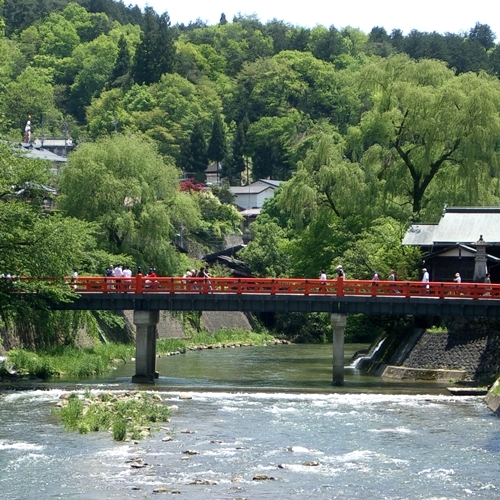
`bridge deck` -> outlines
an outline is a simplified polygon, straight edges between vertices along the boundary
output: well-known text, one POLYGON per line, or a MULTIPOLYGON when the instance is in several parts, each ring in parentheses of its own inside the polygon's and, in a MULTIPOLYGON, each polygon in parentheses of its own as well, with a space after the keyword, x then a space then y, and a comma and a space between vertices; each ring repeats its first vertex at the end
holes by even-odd
POLYGON ((150 280, 140 275, 129 280, 99 277, 80 277, 74 286, 76 294, 75 301, 70 303, 52 304, 53 309, 152 310, 170 310, 187 311, 191 310, 273 312, 326 312, 343 314, 352 313, 406 315, 465 316, 500 317, 500 284, 431 282, 428 287, 421 282, 401 281, 379 281, 375 284, 368 280, 267 279, 263 278, 212 278, 208 279, 171 277, 161 277, 150 280))

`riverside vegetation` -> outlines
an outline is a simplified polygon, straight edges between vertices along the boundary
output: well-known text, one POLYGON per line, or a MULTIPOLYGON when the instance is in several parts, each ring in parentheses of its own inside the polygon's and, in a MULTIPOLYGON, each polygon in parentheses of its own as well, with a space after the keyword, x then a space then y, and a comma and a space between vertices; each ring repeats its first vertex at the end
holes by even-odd
POLYGON ((159 395, 136 391, 128 392, 121 394, 104 392, 96 394, 87 389, 83 396, 76 393, 63 395, 58 404, 56 412, 67 431, 77 431, 83 434, 90 432, 111 431, 115 441, 123 441, 128 439, 139 440, 149 435, 154 429, 153 425, 168 421, 170 414, 170 410, 162 401, 159 395))
MULTIPOLYGON (((72 346, 64 346, 50 347, 33 351, 21 348, 9 351, 5 361, 0 364, 0 375, 8 375, 13 373, 22 376, 32 376, 44 379, 64 376, 69 378, 78 377, 87 377, 104 373, 111 370, 117 362, 129 362, 135 355, 135 344, 121 344, 113 342, 103 343, 95 343, 91 347, 83 348, 72 346)), ((194 334, 190 339, 158 339, 157 344, 157 354, 161 356, 171 353, 184 351, 191 346, 227 344, 228 343, 242 343, 256 345, 262 345, 274 340, 273 336, 265 332, 261 333, 231 329, 223 329, 215 334, 201 333, 194 334)))

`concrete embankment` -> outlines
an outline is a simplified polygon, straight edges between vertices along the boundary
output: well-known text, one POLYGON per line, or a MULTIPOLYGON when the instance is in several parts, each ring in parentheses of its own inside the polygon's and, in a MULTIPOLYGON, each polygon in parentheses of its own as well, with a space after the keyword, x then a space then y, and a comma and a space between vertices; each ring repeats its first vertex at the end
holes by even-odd
POLYGON ((448 332, 430 332, 424 329, 415 329, 404 338, 399 337, 398 346, 390 350, 399 334, 395 333, 388 337, 386 350, 382 349, 369 371, 380 375, 398 378, 417 378, 443 380, 449 379, 471 381, 478 381, 500 375, 500 324, 496 321, 482 319, 466 320, 461 318, 448 325, 448 332))

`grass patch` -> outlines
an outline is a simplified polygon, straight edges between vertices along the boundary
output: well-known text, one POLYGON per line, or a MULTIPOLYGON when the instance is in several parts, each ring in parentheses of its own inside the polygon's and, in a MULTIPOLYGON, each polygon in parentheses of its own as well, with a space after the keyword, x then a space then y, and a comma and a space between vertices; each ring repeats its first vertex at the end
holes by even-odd
MULTIPOLYGON (((9 365, 17 374, 34 376, 42 379, 46 379, 55 377, 82 378, 108 373, 117 361, 129 362, 135 355, 135 344, 101 343, 96 342, 92 347, 84 348, 79 348, 71 346, 62 346, 40 350, 35 352, 24 349, 17 349, 9 351, 7 355, 9 365)), ((203 333, 194 334, 191 339, 157 339, 156 353, 162 355, 170 352, 181 351, 192 345, 208 345, 230 343, 246 343, 256 345, 262 345, 272 340, 272 336, 265 332, 261 333, 235 329, 223 329, 215 334, 203 333)))
POLYGON ((62 406, 55 411, 67 431, 77 431, 83 434, 90 432, 108 431, 112 433, 114 441, 122 441, 130 439, 139 440, 148 435, 155 429, 150 425, 168 421, 170 414, 168 407, 162 402, 160 396, 137 391, 129 392, 119 395, 107 393, 93 394, 88 390, 84 396, 73 393, 66 400, 62 399, 62 406))
POLYGON ((107 344, 98 344, 89 348, 80 348, 68 346, 46 349, 35 352, 22 349, 16 349, 8 352, 8 360, 15 372, 21 375, 32 375, 44 379, 63 376, 76 377, 85 377, 102 374, 110 370, 117 359, 124 360, 130 359, 135 351, 135 345, 107 344))

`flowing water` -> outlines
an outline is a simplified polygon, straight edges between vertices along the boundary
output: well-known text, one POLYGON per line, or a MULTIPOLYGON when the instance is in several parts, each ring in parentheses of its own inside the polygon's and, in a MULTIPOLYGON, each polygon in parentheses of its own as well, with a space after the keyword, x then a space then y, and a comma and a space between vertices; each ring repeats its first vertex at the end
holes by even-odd
MULTIPOLYGON (((140 499, 175 495, 187 499, 410 499, 442 500, 463 499, 500 499, 500 420, 488 410, 482 397, 452 397, 445 388, 447 384, 389 382, 376 377, 362 376, 353 368, 346 368, 346 386, 332 388, 332 350, 331 346, 295 345, 212 350, 158 359, 160 377, 155 387, 141 387, 159 392, 167 404, 176 406, 170 423, 149 438, 139 442, 115 443, 107 432, 82 435, 63 431, 51 410, 63 391, 106 390, 122 391, 137 387, 129 382, 134 370, 133 362, 122 366, 106 377, 85 381, 58 381, 16 391, 0 391, 0 497, 4 499, 140 499), (139 457, 148 465, 141 468, 133 467, 139 457), (270 480, 252 480, 257 473, 268 476, 270 480), (153 493, 164 486, 166 493, 153 493), (173 441, 161 441, 168 434, 173 441), (189 393, 192 399, 178 398, 189 393)), ((346 365, 351 351, 359 347, 346 345, 346 365)))

